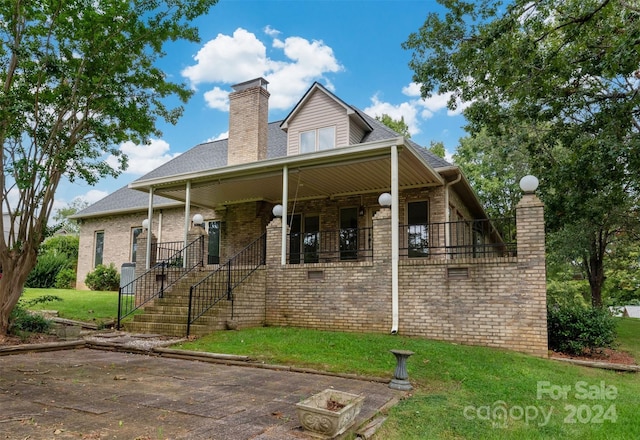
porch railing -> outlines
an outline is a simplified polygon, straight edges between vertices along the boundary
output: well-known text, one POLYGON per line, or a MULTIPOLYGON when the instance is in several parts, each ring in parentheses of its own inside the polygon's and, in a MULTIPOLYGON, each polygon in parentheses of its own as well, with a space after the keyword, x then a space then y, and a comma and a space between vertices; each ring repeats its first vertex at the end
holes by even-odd
POLYGON ((289 233, 289 248, 288 263, 291 264, 345 261, 356 261, 371 260, 373 256, 373 228, 345 228, 338 230, 330 230, 315 232, 289 233))
POLYGON ((204 236, 200 236, 184 248, 184 242, 175 242, 159 243, 153 247, 152 258, 153 263, 150 269, 119 289, 117 329, 120 329, 122 319, 130 315, 155 298, 161 298, 166 290, 175 284, 186 275, 204 264, 203 258, 204 252, 204 236), (177 247, 175 243, 181 243, 182 247, 177 247))
POLYGON ((404 258, 420 258, 436 256, 451 258, 476 257, 498 257, 515 256, 517 252, 516 231, 515 217, 507 218, 472 220, 450 222, 422 224, 401 225, 399 233, 400 256, 404 258))
POLYGON ((190 333, 191 325, 206 312, 222 300, 227 300, 231 302, 231 315, 233 319, 234 307, 234 299, 233 290, 255 271, 266 262, 266 234, 264 234, 233 257, 204 279, 190 287, 187 328, 187 337, 190 333))

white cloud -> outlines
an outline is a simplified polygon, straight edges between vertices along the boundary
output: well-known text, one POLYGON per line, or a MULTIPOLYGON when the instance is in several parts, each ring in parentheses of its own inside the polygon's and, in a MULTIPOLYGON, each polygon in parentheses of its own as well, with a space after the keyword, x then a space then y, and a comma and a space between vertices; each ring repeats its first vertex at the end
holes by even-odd
MULTIPOLYGON (((170 147, 168 143, 161 139, 151 139, 149 144, 142 145, 138 145, 130 141, 121 144, 120 151, 128 156, 128 167, 125 173, 135 175, 142 175, 147 173, 179 155, 181 153, 172 154, 168 154, 170 147)), ((117 158, 113 156, 109 156, 106 161, 110 166, 114 167, 118 166, 117 158)))
POLYGON ((211 142, 219 140, 228 139, 229 136, 229 132, 227 131, 222 133, 221 133, 217 136, 209 138, 204 142, 211 142))
POLYGON ((437 94, 425 99, 421 98, 420 85, 413 82, 402 88, 402 93, 410 98, 417 98, 398 104, 393 104, 381 101, 376 94, 371 98, 372 104, 363 111, 373 116, 379 116, 386 114, 397 120, 403 117, 405 122, 409 128, 409 132, 412 136, 421 132, 420 125, 421 121, 429 119, 439 112, 446 110, 446 114, 451 117, 460 115, 471 103, 463 103, 459 101, 455 111, 449 110, 447 106, 448 102, 451 97, 452 93, 437 94))
POLYGON ((264 29, 264 33, 269 36, 274 38, 281 34, 281 32, 271 27, 272 26, 267 25, 264 29))
POLYGON ((78 199, 85 202, 92 204, 100 200, 108 195, 109 193, 105 191, 93 189, 86 193, 75 197, 74 201, 78 199))
POLYGON ((194 57, 196 64, 183 69, 181 73, 194 84, 220 82, 231 84, 261 76, 269 69, 265 45, 253 34, 239 27, 231 36, 218 34, 216 38, 205 43, 194 57))
POLYGON ((372 105, 364 109, 364 112, 372 116, 377 117, 387 114, 393 119, 398 120, 402 117, 409 128, 409 132, 412 136, 420 132, 419 123, 417 116, 418 110, 414 102, 405 102, 398 105, 394 105, 390 103, 380 101, 377 95, 374 95, 371 99, 372 105))
MULTIPOLYGON (((274 50, 273 55, 279 59, 267 57, 267 46, 253 34, 241 28, 236 29, 232 36, 218 34, 216 38, 205 43, 194 57, 196 64, 183 69, 182 75, 190 80, 193 85, 222 83, 233 84, 263 76, 269 83, 268 87, 270 94, 269 107, 275 109, 290 109, 314 81, 323 81, 331 90, 332 84, 324 75, 344 70, 335 57, 333 49, 319 40, 310 41, 300 37, 278 38, 279 31, 267 26, 264 34, 274 38, 271 46, 274 50)), ((229 92, 217 86, 203 94, 209 107, 224 111, 228 110, 227 96, 229 92)))
POLYGON ((223 111, 228 111, 229 107, 229 100, 228 98, 229 92, 221 89, 218 87, 213 87, 215 88, 204 93, 204 97, 206 102, 209 107, 215 109, 223 111))

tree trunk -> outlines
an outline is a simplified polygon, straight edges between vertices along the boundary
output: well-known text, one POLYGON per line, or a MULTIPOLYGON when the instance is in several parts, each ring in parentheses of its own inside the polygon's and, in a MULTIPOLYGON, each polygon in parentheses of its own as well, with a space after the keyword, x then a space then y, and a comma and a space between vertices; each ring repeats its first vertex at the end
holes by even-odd
POLYGON ((10 315, 20 298, 23 291, 24 285, 29 273, 35 265, 37 260, 37 253, 33 250, 26 250, 22 251, 9 251, 9 258, 5 259, 2 267, 3 273, 0 282, 0 337, 7 335, 9 328, 9 319, 10 315))
POLYGON ((604 268, 604 255, 606 247, 606 235, 601 229, 593 242, 592 241, 591 251, 587 262, 586 262, 588 278, 591 292, 591 299, 592 307, 596 308, 600 308, 603 306, 602 297, 602 290, 605 279, 604 268))

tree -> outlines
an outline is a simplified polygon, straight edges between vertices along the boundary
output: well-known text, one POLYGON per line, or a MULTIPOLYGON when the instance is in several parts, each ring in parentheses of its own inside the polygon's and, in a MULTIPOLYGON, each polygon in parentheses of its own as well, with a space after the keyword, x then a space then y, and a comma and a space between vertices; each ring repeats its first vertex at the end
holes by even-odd
POLYGON ((430 151, 437 156, 441 158, 445 158, 446 154, 446 150, 443 142, 439 141, 438 142, 434 141, 431 141, 430 144, 429 151, 430 151))
POLYGON ((623 230, 627 234, 639 227, 640 147, 640 8, 624 0, 516 0, 504 7, 498 0, 486 0, 477 3, 458 0, 439 0, 448 9, 445 15, 430 14, 418 32, 411 35, 403 47, 414 51, 411 63, 415 81, 421 84, 422 96, 427 97, 436 92, 452 94, 448 106, 453 109, 460 101, 471 103, 464 113, 472 133, 479 133, 484 127, 491 136, 515 135, 520 132, 520 145, 527 153, 531 169, 541 180, 540 192, 546 207, 546 228, 553 233, 559 233, 568 239, 560 249, 570 258, 580 261, 589 281, 593 306, 601 306, 607 250, 623 230), (521 133, 522 127, 529 127, 525 135, 521 133))
POLYGON ((398 120, 393 119, 392 117, 387 114, 383 114, 380 116, 376 116, 376 119, 402 136, 408 139, 411 137, 408 126, 405 122, 403 116, 398 120))
POLYGON ((143 142, 152 135, 161 135, 155 125, 159 118, 174 124, 182 113, 182 106, 168 107, 168 99, 176 97, 184 104, 192 93, 186 85, 171 82, 155 64, 162 54, 165 42, 180 40, 198 41, 197 30, 189 23, 210 9, 218 0, 133 0, 116 2, 105 0, 48 0, 34 1, 14 0, 0 3, 0 135, 2 176, 0 180, 3 209, 12 219, 0 228, 8 230, 8 240, 0 233, 0 264, 4 273, 0 283, 0 337, 7 332, 9 315, 20 296, 25 279, 35 264, 38 248, 46 233, 46 226, 52 211, 54 194, 63 175, 71 181, 82 180, 94 185, 101 177, 118 175, 126 166, 126 159, 115 146, 127 140, 143 142), (104 159, 109 154, 119 157, 119 167, 110 167, 104 159))
POLYGON ((475 134, 460 139, 460 143, 453 157, 454 163, 460 167, 476 192, 490 218, 511 217, 515 216, 515 208, 521 196, 522 192, 519 187, 519 179, 529 173, 528 154, 520 149, 518 140, 508 136, 501 137, 488 135, 486 129, 475 134))
POLYGON ((71 203, 64 207, 57 210, 53 217, 55 224, 54 228, 58 230, 63 230, 71 234, 79 234, 79 226, 78 221, 68 218, 87 207, 89 203, 80 199, 74 199, 71 203))

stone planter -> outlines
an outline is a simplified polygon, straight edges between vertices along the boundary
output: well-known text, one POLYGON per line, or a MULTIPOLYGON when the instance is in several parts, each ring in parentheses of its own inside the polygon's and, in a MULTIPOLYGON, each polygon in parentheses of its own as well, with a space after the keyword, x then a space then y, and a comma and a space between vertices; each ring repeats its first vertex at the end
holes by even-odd
POLYGON ((62 324, 56 328, 56 335, 60 338, 66 340, 72 340, 80 338, 81 327, 76 325, 66 325, 62 324))
POLYGON ((316 437, 326 439, 331 439, 345 432, 354 422, 362 407, 364 396, 357 395, 331 389, 327 389, 312 396, 296 405, 297 412, 299 420, 303 427, 316 437))

